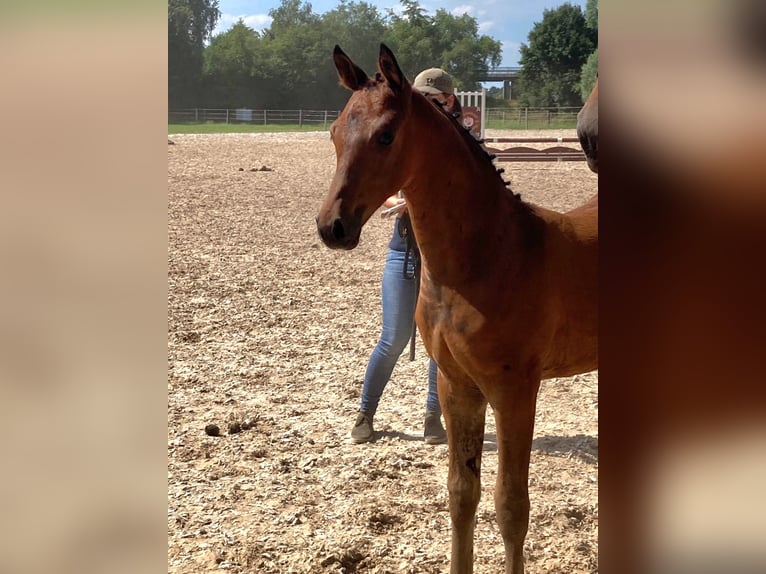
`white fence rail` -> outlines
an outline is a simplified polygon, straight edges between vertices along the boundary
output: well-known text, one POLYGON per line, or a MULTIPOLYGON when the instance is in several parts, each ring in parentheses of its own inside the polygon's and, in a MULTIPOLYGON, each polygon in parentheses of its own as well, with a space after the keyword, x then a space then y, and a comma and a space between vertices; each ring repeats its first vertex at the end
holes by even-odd
MULTIPOLYGON (((168 111, 168 123, 173 124, 235 123, 268 125, 283 124, 306 126, 314 126, 325 130, 338 116, 341 110, 280 110, 237 108, 192 108, 182 110, 168 111)), ((502 129, 523 129, 566 126, 573 127, 576 123, 576 117, 580 108, 571 107, 563 108, 485 108, 476 102, 466 100, 466 105, 472 105, 481 108, 481 118, 480 123, 482 130, 488 127, 502 129)))
POLYGON ((168 112, 168 123, 240 123, 270 125, 276 124, 305 125, 314 125, 326 128, 339 116, 339 110, 284 110, 250 109, 246 108, 230 109, 193 108, 184 110, 172 111, 168 112))

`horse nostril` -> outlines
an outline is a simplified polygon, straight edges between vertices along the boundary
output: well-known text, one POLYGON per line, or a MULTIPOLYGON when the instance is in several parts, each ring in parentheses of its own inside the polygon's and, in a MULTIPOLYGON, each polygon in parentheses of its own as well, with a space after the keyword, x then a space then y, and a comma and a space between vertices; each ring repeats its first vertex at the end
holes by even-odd
POLYGON ((334 238, 338 241, 342 241, 345 236, 345 232, 341 221, 338 217, 333 223, 332 228, 332 234, 334 238))

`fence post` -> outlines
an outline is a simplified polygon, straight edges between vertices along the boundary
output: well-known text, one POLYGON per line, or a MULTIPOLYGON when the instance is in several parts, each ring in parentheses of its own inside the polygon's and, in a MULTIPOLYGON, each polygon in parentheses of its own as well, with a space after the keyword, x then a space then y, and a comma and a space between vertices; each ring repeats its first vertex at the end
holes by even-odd
POLYGON ((328 113, 326 109, 324 112, 324 119, 323 126, 326 130, 327 124, 327 115, 328 113))
POLYGON ((299 127, 302 127, 302 109, 299 109, 299 127))
POLYGON ((195 123, 199 123, 198 112, 198 108, 195 108, 195 123))
POLYGON ((227 107, 226 112, 226 124, 229 124, 229 110, 227 107))
POLYGON ((263 124, 266 125, 267 125, 267 111, 265 108, 263 111, 263 124))
POLYGON ((525 129, 528 129, 528 108, 525 107, 525 129))

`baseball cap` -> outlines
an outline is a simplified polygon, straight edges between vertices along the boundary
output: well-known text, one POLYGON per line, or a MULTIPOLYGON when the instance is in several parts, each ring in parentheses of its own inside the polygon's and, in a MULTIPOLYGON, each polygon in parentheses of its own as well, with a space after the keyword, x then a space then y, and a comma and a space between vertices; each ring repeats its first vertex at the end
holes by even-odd
POLYGON ((430 68, 419 73, 415 78, 412 87, 422 93, 436 94, 443 93, 451 94, 454 93, 454 86, 452 77, 446 72, 439 68, 430 68))

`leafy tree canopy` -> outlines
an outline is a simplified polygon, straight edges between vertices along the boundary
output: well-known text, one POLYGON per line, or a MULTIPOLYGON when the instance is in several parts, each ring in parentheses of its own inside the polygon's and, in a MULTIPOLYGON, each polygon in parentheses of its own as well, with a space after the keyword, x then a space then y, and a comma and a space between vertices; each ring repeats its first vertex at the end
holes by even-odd
POLYGON ((588 58, 582 69, 579 87, 580 93, 583 100, 586 100, 595 84, 598 73, 598 49, 596 49, 588 58))
POLYGON ((257 90, 257 78, 255 73, 262 59, 263 49, 258 32, 249 28, 241 19, 225 33, 215 36, 205 50, 203 64, 205 100, 209 100, 212 107, 241 107, 250 101, 252 93, 257 90))
MULTIPOLYGON (((315 14, 310 3, 299 0, 283 0, 278 7, 270 11, 272 24, 259 34, 240 21, 225 33, 217 35, 204 50, 204 94, 197 97, 194 104, 215 107, 232 106, 324 109, 342 107, 349 93, 339 86, 331 55, 334 45, 339 44, 368 74, 375 71, 381 40, 393 49, 402 68, 410 79, 423 69, 437 66, 451 72, 459 89, 478 88, 478 79, 489 67, 499 64, 502 44, 490 37, 478 34, 478 22, 469 15, 456 16, 441 9, 430 15, 416 0, 402 0, 403 10, 399 15, 390 10, 385 15, 365 1, 341 0, 336 8, 322 15, 315 14)), ((210 2, 218 0, 168 0, 172 2, 210 2)), ((202 69, 202 57, 198 65, 202 69)))
POLYGON ((422 70, 431 67, 441 67, 453 76, 459 89, 470 90, 479 88, 478 78, 485 74, 488 68, 499 64, 501 57, 501 43, 488 36, 478 34, 478 25, 477 20, 467 14, 456 16, 442 9, 438 9, 433 16, 428 16, 415 0, 402 0, 404 8, 401 16, 390 13, 391 25, 385 40, 395 53, 398 61, 406 75, 411 79, 422 70))
POLYGON ((529 44, 522 44, 520 62, 523 69, 520 75, 521 91, 520 99, 523 105, 532 106, 578 106, 582 104, 579 87, 582 68, 590 54, 594 51, 597 41, 597 31, 588 26, 581 8, 567 3, 557 8, 544 11, 542 21, 535 24, 528 37, 529 44))
POLYGON ((217 0, 168 0, 168 75, 169 105, 180 107, 188 105, 196 105, 202 68, 204 42, 209 39, 220 16, 217 0))
POLYGON ((585 11, 585 18, 587 26, 596 32, 596 48, 589 56, 582 68, 579 86, 579 90, 582 98, 586 100, 595 84, 598 73, 598 0, 587 0, 585 11))
POLYGON ((598 0, 587 0, 585 10, 585 17, 586 23, 589 28, 598 32, 598 0))

